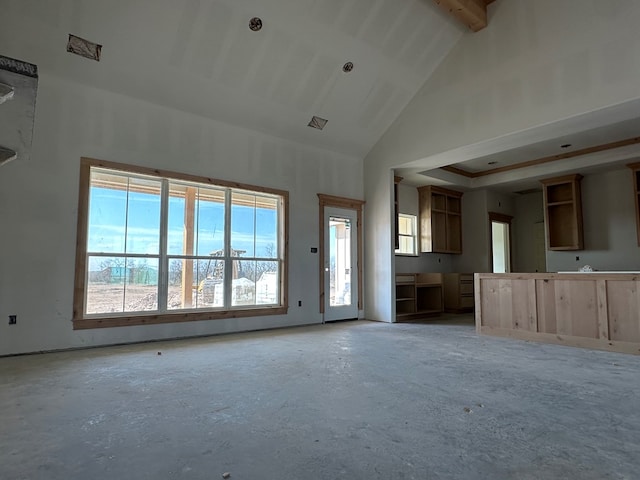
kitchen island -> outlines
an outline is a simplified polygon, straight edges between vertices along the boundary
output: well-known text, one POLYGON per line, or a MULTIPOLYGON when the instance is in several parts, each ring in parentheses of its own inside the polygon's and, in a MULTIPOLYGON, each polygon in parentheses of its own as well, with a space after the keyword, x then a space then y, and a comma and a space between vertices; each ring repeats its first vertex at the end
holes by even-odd
POLYGON ((478 273, 474 274, 475 290, 475 324, 478 333, 573 346, 636 354, 640 354, 640 272, 568 272, 564 273, 514 273, 508 274, 478 273))

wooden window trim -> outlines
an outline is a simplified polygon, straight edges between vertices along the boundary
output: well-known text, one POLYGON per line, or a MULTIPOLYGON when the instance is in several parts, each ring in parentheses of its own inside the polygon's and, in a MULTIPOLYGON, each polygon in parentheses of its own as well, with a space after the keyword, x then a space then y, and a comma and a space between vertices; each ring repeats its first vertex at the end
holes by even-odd
POLYGON ((402 253, 398 252, 400 246, 398 242, 398 247, 394 251, 394 256, 415 257, 419 257, 418 244, 419 240, 418 223, 418 216, 414 214, 396 213, 396 222, 398 225, 396 228, 396 236, 398 240, 402 237, 407 237, 413 239, 414 247, 414 253, 402 253), (413 220, 413 225, 414 231, 413 235, 403 235, 399 233, 399 225, 400 216, 404 216, 413 220))
POLYGON ((284 315, 288 313, 289 214, 289 191, 180 173, 167 170, 150 168, 83 157, 80 162, 75 274, 74 279, 73 314, 73 330, 113 327, 172 323, 274 315, 284 315), (245 190, 252 192, 277 195, 282 197, 283 207, 280 237, 282 242, 283 267, 280 280, 281 298, 282 305, 250 307, 233 307, 223 310, 165 312, 148 314, 127 313, 115 316, 102 316, 98 315, 84 316, 84 304, 86 285, 86 271, 90 178, 90 171, 92 167, 104 168, 130 174, 140 174, 150 176, 245 190))
POLYGON ((332 207, 353 210, 357 211, 357 250, 358 248, 357 261, 358 295, 358 303, 357 307, 359 311, 363 309, 363 287, 362 283, 363 277, 363 245, 362 222, 363 207, 366 201, 343 197, 328 195, 318 193, 319 203, 319 273, 319 299, 320 313, 324 313, 325 309, 324 302, 325 298, 324 281, 324 251, 325 247, 324 236, 324 221, 325 207, 332 207))
POLYGON ((640 246, 640 182, 637 176, 640 171, 640 162, 636 162, 626 165, 631 169, 632 173, 633 188, 634 194, 634 204, 636 219, 636 224, 637 238, 638 246, 640 246))

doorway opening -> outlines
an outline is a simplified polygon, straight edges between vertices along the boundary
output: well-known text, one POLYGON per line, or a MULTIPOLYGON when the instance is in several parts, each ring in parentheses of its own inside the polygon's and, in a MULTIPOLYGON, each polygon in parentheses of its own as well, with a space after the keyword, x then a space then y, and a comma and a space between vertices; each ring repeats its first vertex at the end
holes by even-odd
POLYGON ((502 214, 493 212, 489 212, 490 230, 491 236, 490 249, 490 253, 492 272, 497 273, 508 273, 512 271, 511 225, 512 216, 502 214))
POLYGON ((319 260, 320 280, 320 311, 323 315, 323 321, 332 321, 358 318, 359 312, 362 308, 362 236, 361 232, 362 210, 363 201, 318 194, 320 201, 320 256, 319 260))

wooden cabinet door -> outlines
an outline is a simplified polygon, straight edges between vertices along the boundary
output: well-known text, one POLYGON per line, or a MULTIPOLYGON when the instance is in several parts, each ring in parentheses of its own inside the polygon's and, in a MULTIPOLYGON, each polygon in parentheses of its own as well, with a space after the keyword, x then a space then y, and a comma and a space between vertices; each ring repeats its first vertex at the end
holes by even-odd
POLYGON ((462 193, 440 187, 427 186, 418 188, 419 194, 420 220, 420 252, 446 253, 462 253, 462 236, 461 203, 462 193))

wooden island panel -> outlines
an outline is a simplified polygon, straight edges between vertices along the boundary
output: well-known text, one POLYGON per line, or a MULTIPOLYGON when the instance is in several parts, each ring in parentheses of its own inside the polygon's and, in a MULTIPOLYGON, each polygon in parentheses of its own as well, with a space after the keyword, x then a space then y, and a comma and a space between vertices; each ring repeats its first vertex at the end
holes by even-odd
POLYGON ((475 274, 476 329, 478 333, 629 353, 640 354, 640 273, 571 273, 567 274, 475 274))
POLYGON ((640 322, 635 323, 626 321, 626 319, 640 312, 640 286, 638 282, 628 281, 610 281, 607 286, 609 301, 608 305, 609 315, 609 334, 611 340, 628 341, 640 343, 640 322))

